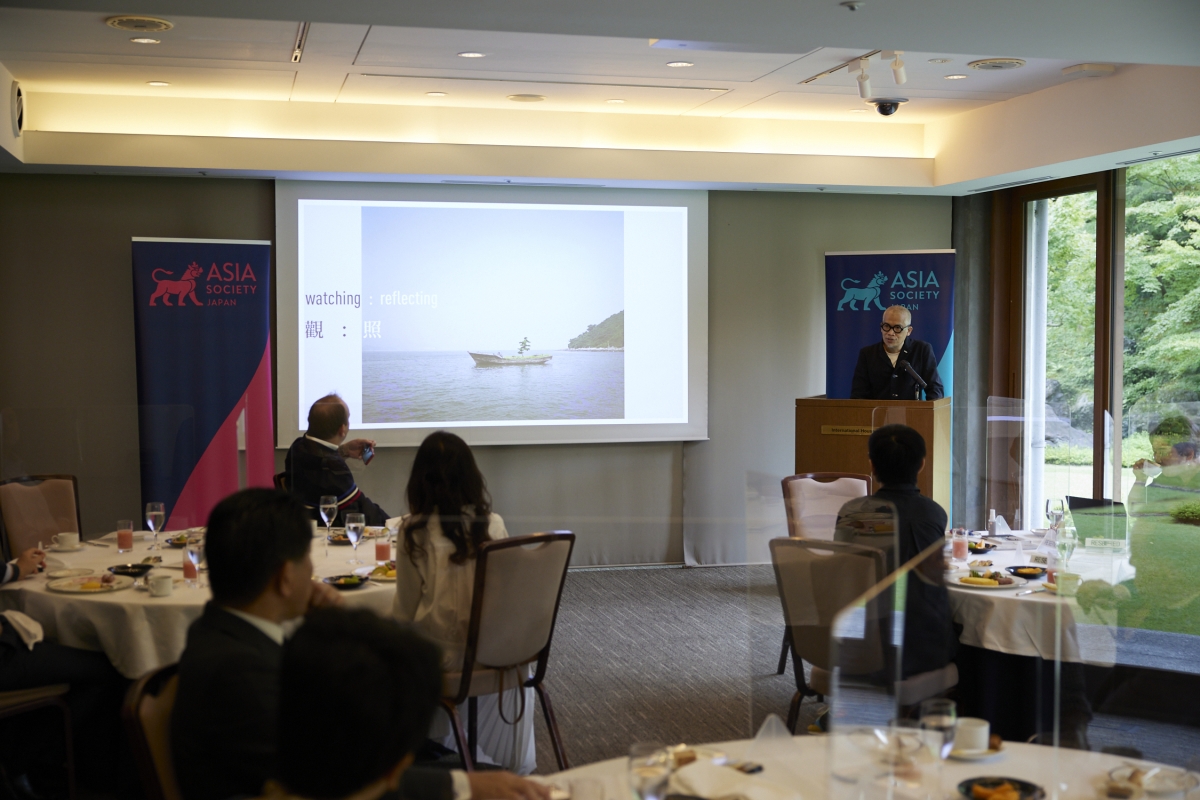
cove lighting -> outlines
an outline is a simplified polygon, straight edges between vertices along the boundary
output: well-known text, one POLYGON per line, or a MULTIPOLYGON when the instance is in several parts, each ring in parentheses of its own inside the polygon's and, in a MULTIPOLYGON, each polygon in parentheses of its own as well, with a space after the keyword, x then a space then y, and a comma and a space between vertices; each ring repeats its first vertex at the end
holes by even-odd
POLYGON ((667 63, 666 66, 674 68, 683 68, 695 66, 693 62, 683 61, 673 61, 667 63))
POLYGON ((439 91, 430 91, 425 94, 430 97, 446 97, 448 93, 439 91))
POLYGON ((456 53, 458 57, 467 58, 483 58, 485 54, 480 52, 470 51, 456 53))
POLYGON ((165 87, 170 85, 169 82, 163 81, 148 81, 147 84, 154 87, 165 87))
POLYGON ((851 113, 862 114, 868 111, 865 109, 857 108, 853 108, 848 110, 850 114, 851 113))
POLYGON ((138 44, 144 44, 148 45, 153 44, 158 44, 162 42, 158 39, 143 37, 135 37, 130 39, 130 42, 138 44))
POLYGON ((613 98, 615 99, 610 99, 606 100, 606 103, 611 104, 624 104, 626 101, 623 99, 619 99, 613 98))
POLYGON ((515 94, 507 96, 510 101, 519 102, 540 102, 546 100, 545 96, 533 94, 515 94))
POLYGON ((949 80, 959 80, 967 78, 967 75, 963 74, 952 74, 944 76, 944 79, 949 80))

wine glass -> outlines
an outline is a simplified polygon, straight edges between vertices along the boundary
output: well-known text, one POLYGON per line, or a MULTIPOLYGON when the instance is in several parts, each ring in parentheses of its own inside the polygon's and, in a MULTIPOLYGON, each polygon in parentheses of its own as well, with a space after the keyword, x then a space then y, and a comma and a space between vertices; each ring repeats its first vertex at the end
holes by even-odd
POLYGON ((937 698, 921 701, 920 708, 920 724, 922 729, 939 732, 941 736, 940 743, 935 741, 934 745, 937 749, 937 753, 940 759, 946 759, 953 748, 955 727, 957 723, 956 703, 952 700, 937 698))
POLYGON ((204 539, 199 536, 194 540, 190 538, 186 547, 186 553, 189 560, 195 567, 197 572, 197 576, 195 584, 198 588, 207 588, 208 584, 200 581, 199 576, 200 567, 205 558, 205 544, 204 539))
POLYGON ((162 529, 165 521, 165 508, 163 503, 159 502, 150 502, 146 504, 146 520, 148 528, 152 531, 154 538, 150 550, 159 550, 158 535, 162 529))
POLYGON ((1061 567, 1062 571, 1069 572, 1069 559, 1072 556, 1077 544, 1077 533, 1075 527, 1071 526, 1066 526, 1059 533, 1056 543, 1057 552, 1061 561, 1061 567))
POLYGON ((319 509, 320 515, 326 526, 326 544, 325 555, 328 556, 328 545, 331 535, 331 528, 332 522, 336 519, 338 512, 337 498, 334 496, 321 496, 319 502, 319 509))
POLYGON ((357 559, 357 548, 363 537, 365 526, 365 514, 361 513, 347 513, 345 516, 345 523, 346 534, 350 541, 354 552, 354 556, 347 563, 358 565, 364 563, 357 559))
POLYGON ((635 796, 640 800, 661 800, 665 795, 670 773, 669 754, 662 745, 655 743, 637 743, 631 746, 628 766, 630 785, 635 796))
POLYGON ((1065 509, 1063 499, 1046 499, 1046 516, 1049 522, 1051 529, 1057 531, 1065 515, 1065 509))

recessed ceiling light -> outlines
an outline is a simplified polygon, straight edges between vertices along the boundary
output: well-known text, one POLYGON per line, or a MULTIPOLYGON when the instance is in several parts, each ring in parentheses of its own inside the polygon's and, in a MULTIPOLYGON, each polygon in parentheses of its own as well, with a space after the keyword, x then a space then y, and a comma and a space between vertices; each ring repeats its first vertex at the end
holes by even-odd
POLYGON ((426 95, 432 97, 443 97, 447 96, 447 92, 435 91, 426 92, 426 95))
POLYGON ((666 63, 666 66, 674 68, 681 68, 690 67, 694 66, 694 62, 682 61, 674 61, 666 63))
POLYGON ((958 80, 967 78, 967 75, 963 74, 952 74, 944 76, 944 79, 949 80, 958 80))
POLYGON ((533 94, 515 94, 507 96, 510 101, 519 102, 540 102, 546 100, 545 96, 533 94))
POLYGON ((611 104, 624 104, 626 101, 623 99, 619 99, 615 98, 606 100, 606 103, 611 104))
POLYGON ((1023 67, 1026 63, 1023 59, 1015 58, 989 58, 973 61, 968 63, 969 67, 976 70, 989 71, 995 71, 1015 69, 1023 67))
POLYGON ((940 64, 951 63, 953 59, 947 58, 933 58, 928 60, 928 63, 933 64, 940 64))
POLYGON ((472 51, 458 52, 457 55, 458 57, 467 58, 483 58, 485 54, 480 52, 472 51))
POLYGON ((156 32, 169 30, 174 27, 173 23, 164 19, 139 15, 119 15, 106 18, 105 23, 110 27, 120 30, 135 32, 156 32))
POLYGON ((133 43, 150 45, 148 44, 158 44, 162 42, 158 39, 142 37, 135 37, 129 40, 133 43))
POLYGON ((170 85, 169 82, 163 81, 148 81, 147 84, 154 87, 165 87, 170 85))

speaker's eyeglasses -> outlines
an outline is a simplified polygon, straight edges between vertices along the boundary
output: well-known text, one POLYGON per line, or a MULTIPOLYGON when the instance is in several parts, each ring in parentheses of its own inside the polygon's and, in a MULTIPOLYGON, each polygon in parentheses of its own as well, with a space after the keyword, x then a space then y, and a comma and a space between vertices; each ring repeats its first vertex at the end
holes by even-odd
POLYGON ((885 333, 890 331, 896 334, 900 334, 910 326, 900 325, 890 325, 886 323, 881 323, 880 328, 881 332, 885 333))

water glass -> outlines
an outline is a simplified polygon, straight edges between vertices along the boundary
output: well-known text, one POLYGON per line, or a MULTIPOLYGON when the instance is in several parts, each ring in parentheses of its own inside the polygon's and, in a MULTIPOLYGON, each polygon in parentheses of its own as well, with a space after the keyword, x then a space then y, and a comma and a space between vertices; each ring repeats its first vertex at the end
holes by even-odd
POLYGON ((354 551, 354 556, 347 563, 358 565, 364 563, 357 559, 357 548, 364 535, 365 527, 365 514, 361 513, 347 513, 345 516, 345 523, 346 534, 350 541, 354 551))
POLYGON ((670 766, 671 762, 670 753, 659 743, 637 743, 631 746, 628 766, 630 786, 635 796, 640 800, 664 800, 671 771, 670 766))
POLYGON ((165 508, 163 503, 159 502, 151 502, 146 504, 146 517, 147 525, 154 535, 153 544, 149 549, 154 550, 159 550, 158 535, 161 531, 165 522, 165 508))
POLYGON ((937 751, 940 758, 945 759, 953 748, 954 734, 957 720, 956 705, 954 701, 940 698, 936 698, 922 701, 920 705, 920 724, 922 729, 937 732, 941 734, 940 746, 937 751))
POLYGON ((328 549, 332 523, 336 519, 338 511, 337 496, 321 496, 319 500, 319 513, 326 527, 325 548, 325 556, 328 557, 328 549))
POLYGON ((1056 542, 1056 546, 1062 571, 1069 571, 1069 559, 1072 556, 1077 544, 1077 535, 1075 527, 1071 526, 1066 526, 1060 531, 1056 542))
POLYGON ((205 541, 201 538, 197 537, 195 541, 189 539, 186 549, 187 560, 192 564, 197 574, 197 580, 195 584, 198 588, 207 588, 208 584, 198 580, 200 567, 205 558, 205 541))

